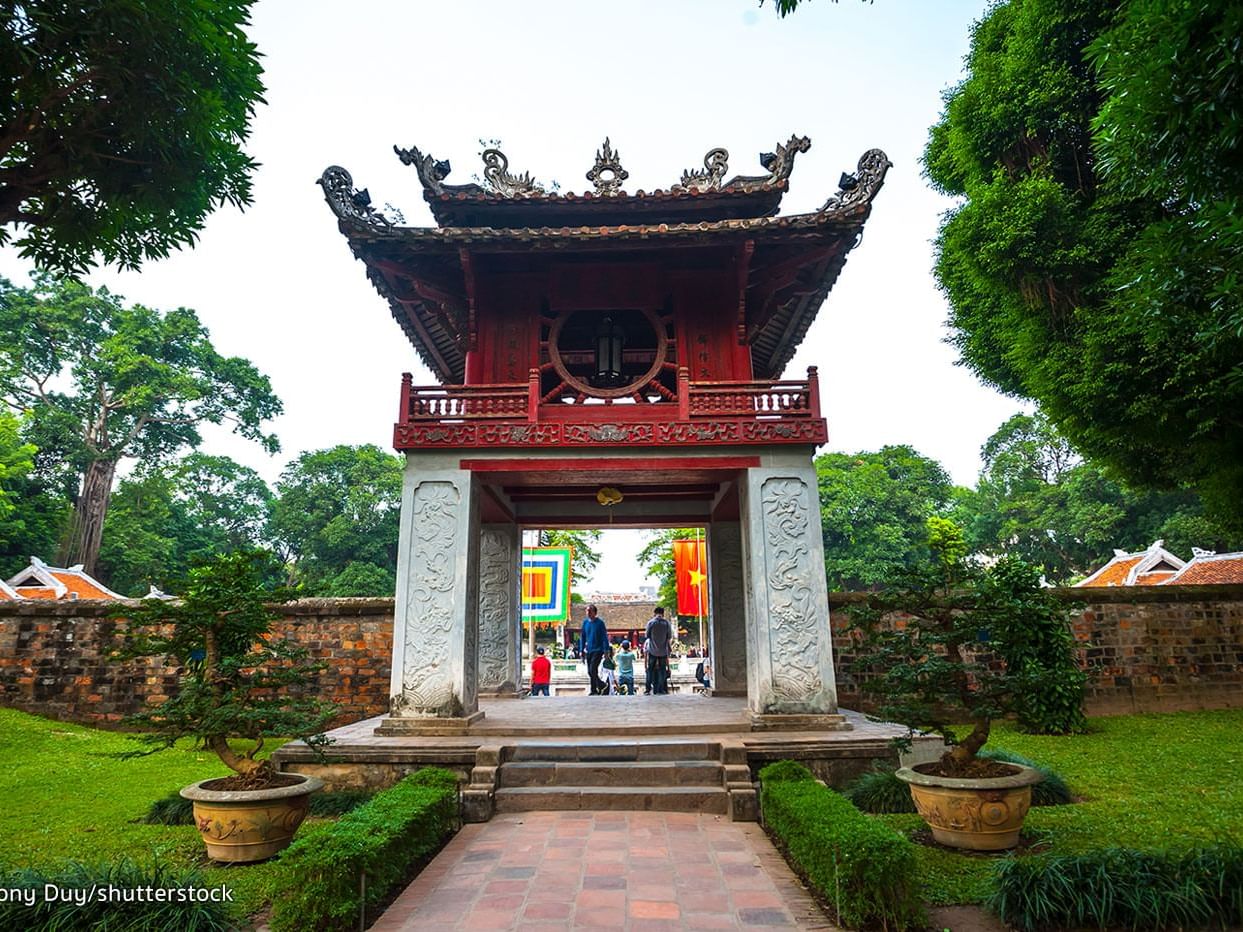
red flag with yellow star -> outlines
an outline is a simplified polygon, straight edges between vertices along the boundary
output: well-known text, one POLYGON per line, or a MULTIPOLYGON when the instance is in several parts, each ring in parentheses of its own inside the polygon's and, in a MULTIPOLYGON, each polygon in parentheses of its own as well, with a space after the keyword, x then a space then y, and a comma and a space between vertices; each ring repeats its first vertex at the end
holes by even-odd
POLYGON ((673 540, 676 577, 677 603, 677 611, 678 615, 706 616, 708 612, 706 545, 705 540, 673 540))

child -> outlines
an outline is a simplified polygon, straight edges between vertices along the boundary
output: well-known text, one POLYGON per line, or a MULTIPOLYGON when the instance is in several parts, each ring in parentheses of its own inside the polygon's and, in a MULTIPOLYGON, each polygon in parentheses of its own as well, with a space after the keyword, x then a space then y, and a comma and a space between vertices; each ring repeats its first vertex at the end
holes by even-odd
POLYGON ((630 640, 622 640, 621 649, 615 656, 619 689, 622 693, 631 696, 635 695, 634 674, 634 662, 637 655, 630 650, 630 640))
POLYGON ((548 698, 551 675, 551 661, 545 656, 545 647, 536 647, 537 655, 532 661, 531 692, 532 697, 542 695, 548 698))
POLYGON ((610 645, 607 650, 601 664, 602 673, 601 675, 604 682, 605 689, 604 694, 609 695, 617 694, 618 690, 617 685, 617 680, 615 675, 616 665, 612 646, 610 645))

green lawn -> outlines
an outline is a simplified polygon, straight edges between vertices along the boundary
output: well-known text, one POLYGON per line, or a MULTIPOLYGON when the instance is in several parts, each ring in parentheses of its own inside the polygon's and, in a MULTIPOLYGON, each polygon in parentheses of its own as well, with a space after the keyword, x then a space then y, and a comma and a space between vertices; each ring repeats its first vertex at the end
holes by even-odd
MULTIPOLYGON (((1243 761, 1243 710, 1091 718, 1089 734, 1069 737, 1026 736, 1007 726, 996 727, 989 744, 1018 753, 1061 773, 1081 802, 1072 805, 1031 809, 1023 831, 1047 842, 1055 852, 1068 853, 1112 845, 1153 849, 1227 840, 1243 843, 1243 782, 1238 778, 1243 761)), ((946 904, 978 901, 995 859, 966 856, 920 846, 919 855, 928 900, 946 904)), ((912 832, 924 826, 917 815, 878 816, 902 832, 912 832)))
POLYGON ((118 760, 117 753, 143 747, 124 735, 44 719, 0 707, 0 835, 0 868, 55 866, 68 859, 102 863, 124 854, 142 860, 160 857, 176 863, 203 866, 211 883, 230 886, 240 914, 254 913, 269 900, 280 873, 279 861, 244 867, 212 867, 194 826, 157 826, 136 823, 153 801, 192 782, 229 773, 214 754, 186 746, 131 760, 118 760))
MULTIPOLYGON (((67 859, 105 861, 125 853, 138 858, 161 857, 206 868, 210 882, 230 885, 242 914, 260 910, 280 883, 280 861, 247 867, 210 867, 194 827, 147 826, 135 822, 153 801, 189 783, 228 772, 213 755, 186 746, 136 760, 118 760, 115 754, 137 746, 123 735, 45 720, 9 709, 0 712, 0 867, 53 866, 67 859)), ((1082 803, 1031 810, 1024 830, 1047 841, 1055 851, 1068 852, 1109 845, 1152 848, 1228 839, 1243 843, 1243 782, 1237 778, 1243 759, 1243 710, 1092 719, 1090 734, 1071 737, 1025 736, 1003 725, 995 730, 992 742, 1060 771, 1082 803)), ((928 900, 935 903, 970 903, 981 898, 994 859, 967 856, 920 846, 919 857, 928 900)), ((923 827, 917 815, 878 816, 904 833, 923 827)))

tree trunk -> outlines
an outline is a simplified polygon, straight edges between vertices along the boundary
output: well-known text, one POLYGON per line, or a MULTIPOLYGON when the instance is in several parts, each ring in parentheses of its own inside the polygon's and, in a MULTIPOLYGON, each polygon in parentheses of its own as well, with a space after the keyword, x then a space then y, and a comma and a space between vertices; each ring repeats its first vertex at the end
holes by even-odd
POLYGON ((237 773, 245 775, 263 771, 268 766, 266 761, 257 761, 236 753, 229 745, 226 737, 222 735, 206 736, 205 745, 216 754, 224 764, 237 773))
POLYGON ((68 566, 81 563, 87 573, 94 574, 101 544, 104 521, 109 504, 113 480, 116 469, 116 460, 101 460, 90 461, 85 472, 79 498, 75 506, 65 551, 62 556, 63 565, 68 566))

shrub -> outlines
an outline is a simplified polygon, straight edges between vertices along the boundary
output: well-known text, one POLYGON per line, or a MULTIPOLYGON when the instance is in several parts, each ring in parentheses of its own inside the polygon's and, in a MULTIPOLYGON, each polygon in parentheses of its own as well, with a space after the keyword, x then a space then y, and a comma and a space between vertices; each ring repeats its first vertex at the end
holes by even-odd
POLYGON ((814 780, 803 766, 785 760, 761 769, 761 808, 766 828, 780 841, 792 863, 833 907, 839 924, 854 927, 872 923, 896 930, 921 927, 923 917, 915 879, 916 862, 914 844, 880 822, 861 813, 843 797, 814 780))
POLYGON ((454 828, 457 816, 457 779, 452 773, 428 768, 381 792, 334 823, 322 825, 302 835, 280 857, 286 868, 288 888, 274 900, 271 921, 273 932, 314 929, 324 932, 356 929, 361 911, 380 905, 394 886, 403 881, 414 863, 437 848, 454 828), (359 886, 364 875, 366 880, 365 900, 359 886))
MULTIPOLYGON (((373 794, 360 790, 345 790, 319 793, 310 796, 308 814, 317 817, 333 817, 342 815, 370 800, 373 794)), ((139 821, 145 824, 174 825, 194 825, 193 802, 184 798, 176 791, 151 804, 149 810, 139 821)))
POLYGON ((0 889, 32 891, 33 906, 27 906, 23 896, 0 899, 0 929, 20 929, 26 932, 57 932, 61 930, 88 929, 115 930, 119 932, 161 932, 168 929, 182 929, 197 932, 225 932, 236 927, 236 921, 224 903, 207 901, 145 902, 112 902, 111 890, 132 891, 142 887, 202 891, 210 889, 209 882, 198 869, 172 867, 158 862, 145 866, 124 858, 108 864, 90 865, 74 862, 53 872, 25 869, 0 875, 0 889), (45 897, 45 885, 86 895, 94 892, 85 903, 45 897))
POLYGON ((905 813, 913 813, 917 811, 907 784, 898 779, 893 770, 877 768, 863 774, 843 790, 843 795, 861 811, 876 814, 905 813))
POLYGON ((1243 849, 1235 845, 1221 845, 1177 854, 1113 848, 1075 855, 1042 856, 1000 863, 988 905, 1006 923, 1027 932, 1047 927, 1153 929, 1180 929, 1210 926, 1233 927, 1243 923, 1243 849))

